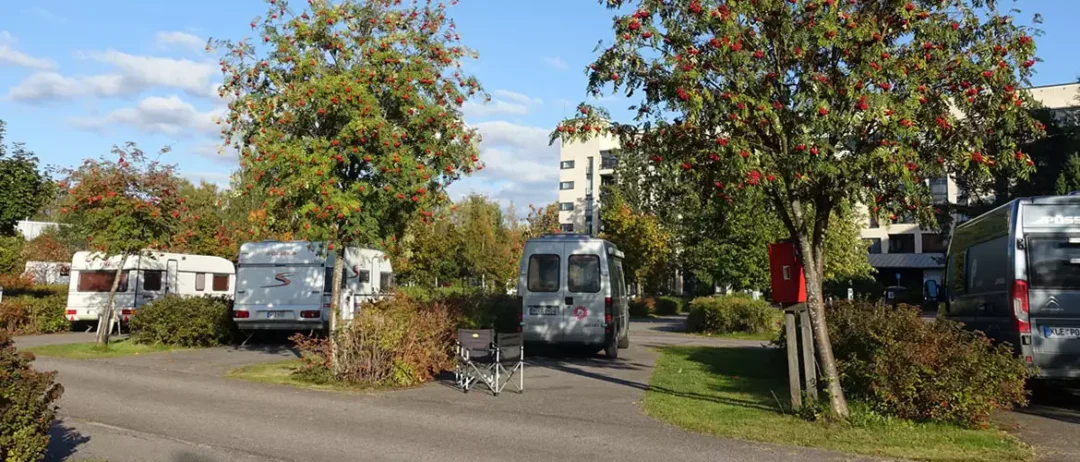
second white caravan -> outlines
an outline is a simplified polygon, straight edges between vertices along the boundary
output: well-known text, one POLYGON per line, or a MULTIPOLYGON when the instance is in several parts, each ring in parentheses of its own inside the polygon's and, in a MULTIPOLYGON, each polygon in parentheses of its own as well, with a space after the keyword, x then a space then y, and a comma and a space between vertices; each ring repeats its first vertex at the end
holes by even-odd
MULTIPOLYGON (((238 262, 236 291, 233 318, 241 330, 320 330, 328 328, 335 254, 320 243, 301 241, 263 241, 246 243, 241 246, 238 262)), ((347 247, 345 254, 345 272, 343 282, 341 317, 346 320, 350 319, 360 304, 391 288, 394 279, 390 262, 385 253, 377 250, 347 247)))
MULTIPOLYGON (((120 276, 120 280, 115 297, 115 311, 125 322, 139 307, 170 294, 185 296, 219 296, 232 297, 235 278, 235 268, 232 262, 226 259, 214 256, 183 254, 150 251, 141 255, 127 258, 120 276)), ((122 258, 118 255, 107 258, 102 254, 83 251, 74 254, 70 267, 69 291, 65 316, 71 322, 95 322, 106 304, 122 258)))

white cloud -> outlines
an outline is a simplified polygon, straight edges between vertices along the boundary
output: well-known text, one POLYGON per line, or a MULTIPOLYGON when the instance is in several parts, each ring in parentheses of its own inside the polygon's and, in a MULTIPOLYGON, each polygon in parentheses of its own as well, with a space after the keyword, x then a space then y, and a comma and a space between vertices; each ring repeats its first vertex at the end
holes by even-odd
POLYGON ((561 57, 555 56, 545 57, 544 60, 549 66, 557 70, 561 71, 568 70, 569 66, 561 57))
POLYGON ((217 68, 211 63, 179 59, 133 55, 113 50, 100 52, 79 53, 84 57, 109 64, 114 68, 113 72, 98 75, 70 77, 51 72, 36 73, 9 90, 9 96, 14 100, 32 102, 87 96, 109 97, 138 94, 144 90, 155 87, 179 89, 193 96, 217 98, 212 89, 216 87, 212 80, 217 68))
POLYGON ((194 153, 201 156, 213 159, 220 162, 231 165, 236 165, 239 158, 239 153, 232 145, 224 146, 219 143, 204 143, 194 147, 194 153))
POLYGON ((467 118, 480 117, 478 118, 489 117, 495 115, 523 115, 528 113, 534 106, 542 104, 542 100, 538 98, 532 98, 527 95, 507 90, 500 89, 492 92, 492 100, 485 103, 478 103, 470 101, 465 103, 462 108, 464 114, 467 118))
POLYGON ((103 130, 118 125, 128 125, 148 133, 159 133, 174 136, 191 133, 213 136, 220 134, 220 128, 215 122, 223 113, 222 108, 204 112, 198 111, 193 105, 184 101, 176 95, 168 97, 149 97, 142 100, 134 107, 118 109, 101 116, 77 117, 70 120, 72 124, 80 128, 92 130, 103 130))
POLYGON ((51 59, 36 57, 28 55, 20 51, 15 48, 16 39, 9 31, 0 31, 0 66, 5 64, 39 70, 51 70, 57 68, 57 64, 51 59))
POLYGON ((213 184, 221 188, 226 189, 230 186, 231 174, 216 172, 186 172, 181 174, 188 179, 188 180, 197 185, 202 182, 213 184))
POLYGON ((155 36, 155 42, 158 47, 167 49, 174 48, 179 48, 193 50, 197 51, 205 49, 206 41, 195 35, 183 32, 175 31, 160 31, 155 36))
POLYGON ((540 205, 555 200, 557 190, 559 147, 548 144, 550 130, 538 127, 525 126, 503 121, 494 121, 474 124, 482 136, 480 159, 486 165, 484 169, 453 187, 451 192, 459 194, 473 192, 487 195, 501 202, 504 206, 511 203, 517 204, 519 213, 524 205, 532 203, 540 205))

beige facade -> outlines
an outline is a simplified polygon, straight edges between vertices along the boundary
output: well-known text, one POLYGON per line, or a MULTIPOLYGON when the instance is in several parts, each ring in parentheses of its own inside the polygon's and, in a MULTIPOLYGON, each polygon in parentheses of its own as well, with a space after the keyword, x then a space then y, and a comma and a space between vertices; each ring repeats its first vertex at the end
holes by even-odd
POLYGON ((599 233, 601 187, 613 180, 615 158, 610 152, 618 147, 618 142, 614 137, 595 137, 585 142, 576 141, 562 144, 560 148, 559 192, 559 221, 563 231, 595 235, 599 233))

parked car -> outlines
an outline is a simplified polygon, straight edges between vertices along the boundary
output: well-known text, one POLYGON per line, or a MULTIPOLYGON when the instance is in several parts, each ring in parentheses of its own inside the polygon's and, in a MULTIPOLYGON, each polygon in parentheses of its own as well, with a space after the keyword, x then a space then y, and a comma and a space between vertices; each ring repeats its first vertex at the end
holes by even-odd
POLYGON ((948 250, 945 288, 945 316, 962 322, 970 328, 982 331, 993 340, 1012 344, 1021 358, 1043 378, 1080 378, 1080 196, 1052 196, 1016 199, 956 227, 948 250))
MULTIPOLYGON (((223 258, 212 256, 147 251, 140 255, 128 257, 124 265, 116 292, 114 310, 126 322, 139 307, 170 294, 185 296, 218 295, 232 298, 235 279, 235 268, 232 262, 223 258)), ((96 322, 107 302, 122 257, 82 251, 74 254, 70 266, 69 291, 65 315, 70 322, 96 322)))
MULTIPOLYGON (((241 246, 238 261, 237 279, 233 318, 241 330, 326 330, 329 326, 335 252, 327 250, 324 243, 300 241, 264 241, 246 243, 241 246)), ((342 281, 341 319, 349 321, 363 302, 370 300, 392 287, 394 279, 391 264, 385 253, 377 250, 351 247, 345 250, 345 269, 342 281)))
POLYGON ((522 328, 526 341, 562 345, 580 345, 603 348, 608 357, 617 358, 619 348, 629 347, 629 299, 625 285, 622 260, 624 255, 610 242, 584 235, 568 234, 556 234, 530 239, 524 245, 517 292, 521 310, 522 328))

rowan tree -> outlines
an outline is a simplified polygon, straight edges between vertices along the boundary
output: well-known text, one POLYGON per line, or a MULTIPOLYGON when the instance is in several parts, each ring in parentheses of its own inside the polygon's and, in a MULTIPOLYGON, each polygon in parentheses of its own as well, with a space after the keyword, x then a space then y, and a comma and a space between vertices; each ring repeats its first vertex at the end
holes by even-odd
POLYGON ((525 238, 531 238, 561 232, 561 228, 559 220, 559 212, 557 203, 552 203, 545 206, 537 207, 529 203, 529 212, 526 218, 525 238))
POLYGON ((445 200, 444 187, 461 176, 480 168, 476 131, 464 124, 460 107, 466 100, 484 94, 477 80, 460 69, 461 60, 476 54, 463 45, 444 4, 416 1, 405 5, 399 0, 346 0, 339 2, 312 0, 305 9, 295 9, 285 0, 267 0, 268 10, 249 24, 258 37, 253 40, 212 42, 223 54, 220 63, 225 76, 220 95, 231 99, 223 125, 224 141, 239 152, 247 189, 266 197, 253 213, 262 226, 288 228, 297 238, 325 243, 326 251, 336 253, 330 322, 331 330, 336 329, 344 246, 380 246, 387 238, 400 236, 410 221, 431 214, 435 204, 445 200))
MULTIPOLYGON (((59 186, 68 189, 61 204, 61 222, 69 227, 71 231, 85 237, 85 248, 97 252, 95 257, 108 261, 109 257, 120 256, 107 303, 99 315, 98 343, 108 344, 113 322, 115 293, 123 277, 125 263, 129 257, 135 257, 166 245, 179 228, 182 221, 188 219, 189 210, 180 192, 184 181, 176 175, 174 167, 151 159, 133 143, 113 147, 115 159, 87 159, 77 168, 64 171, 66 177, 59 186)), ((163 149, 159 155, 167 153, 169 149, 163 149)))
POLYGON ((995 169, 1023 178, 1034 161, 1016 147, 1042 130, 1025 109, 1033 102, 1025 88, 1036 60, 1033 32, 998 9, 996 0, 601 0, 614 11, 614 42, 600 47, 600 55, 588 70, 588 91, 598 93, 610 89, 640 98, 634 123, 611 123, 606 112, 583 104, 577 116, 559 125, 552 140, 614 134, 625 148, 649 154, 654 168, 677 171, 690 180, 714 185, 715 195, 736 200, 747 187, 763 189, 801 252, 814 335, 833 414, 844 418, 848 413, 825 324, 822 287, 825 260, 824 243, 833 209, 845 202, 866 202, 874 215, 917 214, 924 225, 933 226, 932 200, 925 179, 952 175, 974 185, 986 181, 995 169))

